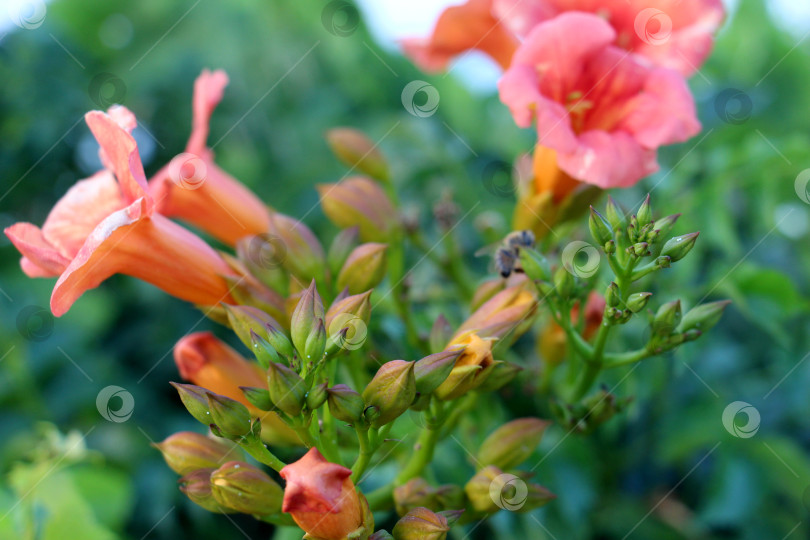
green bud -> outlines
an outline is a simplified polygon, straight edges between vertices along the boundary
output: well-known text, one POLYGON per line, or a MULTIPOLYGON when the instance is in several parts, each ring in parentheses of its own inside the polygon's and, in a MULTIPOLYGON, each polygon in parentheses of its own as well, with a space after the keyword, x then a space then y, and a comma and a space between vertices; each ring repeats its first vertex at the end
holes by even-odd
POLYGON ((190 414, 198 421, 207 426, 211 424, 212 422, 209 410, 207 395, 208 391, 198 386, 171 382, 170 384, 177 390, 182 402, 190 414))
POLYGON ((236 251, 238 258, 249 274, 273 291, 281 291, 286 290, 288 283, 288 276, 282 267, 287 250, 281 238, 264 232, 263 234, 247 236, 242 238, 236 242, 236 251))
POLYGON ((299 353, 304 354, 309 337, 317 327, 319 321, 325 318, 324 306, 316 288, 314 279, 308 288, 302 292, 301 296, 291 318, 291 329, 292 341, 299 353))
POLYGON ((291 416, 296 416, 301 413, 305 399, 307 391, 306 385, 303 379, 294 371, 290 368, 282 364, 274 363, 269 366, 267 373, 268 387, 269 396, 276 408, 291 416))
POLYGON ((610 255, 616 252, 616 244, 614 240, 610 240, 604 244, 603 248, 606 254, 610 255))
POLYGON ((372 426, 379 427, 393 421, 408 409, 415 399, 416 393, 416 386, 414 372, 415 363, 402 360, 394 360, 383 364, 362 393, 364 402, 379 409, 380 416, 372 422, 372 426))
POLYGON ((326 401, 328 396, 327 389, 327 383, 323 382, 312 387, 307 393, 305 402, 307 407, 310 411, 314 411, 320 408, 326 401))
POLYGON ((225 464, 211 474, 210 478, 212 494, 215 500, 224 507, 232 509, 242 513, 256 515, 268 515, 280 512, 283 495, 283 489, 264 472, 256 467, 244 462, 232 461, 225 464))
POLYGON ((699 330, 701 333, 707 331, 716 325, 721 318, 726 308, 732 302, 729 300, 723 300, 704 304, 691 309, 684 316, 678 328, 678 332, 686 332, 693 329, 699 330))
POLYGON ((288 337, 279 329, 273 326, 266 326, 267 334, 267 341, 279 354, 288 359, 291 359, 295 355, 293 346, 288 337))
POLYGON ((185 475, 199 469, 210 468, 215 468, 224 462, 232 447, 219 440, 215 440, 199 433, 185 431, 173 434, 160 443, 153 444, 162 454, 168 466, 175 472, 181 475, 185 475))
POLYGON ((275 211, 271 216, 271 221, 268 233, 280 240, 279 245, 285 249, 285 254, 281 261, 283 267, 300 280, 305 282, 314 279, 321 280, 325 274, 325 256, 322 246, 310 229, 299 220, 275 211))
POLYGON ((359 230, 357 226, 353 226, 341 230, 332 241, 327 256, 327 262, 332 275, 336 275, 345 262, 352 250, 357 247, 359 240, 359 230))
POLYGON ((648 244, 645 242, 640 242, 635 244, 627 249, 628 254, 637 257, 642 257, 649 254, 648 244))
POLYGON ((337 277, 338 288, 348 287, 350 294, 357 294, 374 288, 381 282, 385 275, 386 269, 386 253, 387 245, 379 243, 365 243, 354 249, 345 262, 337 277))
POLYGON ((521 418, 509 422, 499 427, 488 436, 481 445, 477 454, 476 463, 479 468, 492 465, 504 470, 516 467, 529 458, 539 444, 546 429, 550 423, 537 418, 521 418))
POLYGON ((239 386, 248 401, 255 407, 260 410, 267 411, 272 411, 274 407, 267 390, 263 388, 239 386))
POLYGON ((483 370, 482 366, 478 365, 468 365, 464 366, 458 366, 452 369, 450 374, 435 392, 437 397, 444 401, 455 399, 477 387, 476 383, 476 379, 483 370))
POLYGON ((423 395, 431 394, 449 375, 454 366, 456 360, 463 350, 459 349, 458 350, 444 351, 427 356, 415 362, 414 367, 414 373, 416 388, 416 392, 423 395))
POLYGON ((606 207, 606 218, 608 222, 614 230, 619 230, 623 228, 625 224, 624 213, 612 197, 608 195, 608 199, 606 207))
POLYGON ((682 313, 680 300, 675 300, 664 304, 660 307, 655 316, 652 325, 653 334, 657 336, 667 336, 674 332, 681 320, 682 313))
POLYGON ((209 392, 207 395, 209 408, 211 415, 211 422, 217 426, 222 433, 230 437, 239 437, 248 433, 251 428, 251 420, 250 413, 244 405, 230 398, 209 392))
POLYGON ((665 243, 660 255, 670 257, 671 262, 677 262, 687 255, 695 245, 699 232, 696 232, 671 238, 665 243))
MULTIPOLYGON (((464 512, 464 509, 459 510, 446 510, 438 512, 439 515, 444 516, 447 520, 448 526, 453 526, 464 512)), ((463 489, 458 486, 452 485, 445 486, 449 488, 454 488, 453 491, 457 491, 459 493, 460 497, 457 504, 452 505, 451 507, 456 507, 463 505, 463 501, 464 495, 463 489)), ((440 486, 439 491, 443 488, 440 486)))
POLYGON ((649 299, 653 294, 649 292, 640 292, 638 293, 634 293, 629 296, 626 305, 629 310, 634 313, 637 313, 644 309, 647 304, 649 299))
POLYGON ((403 516, 415 508, 420 507, 437 507, 436 490, 423 479, 418 477, 412 479, 401 485, 396 487, 393 492, 393 497, 396 511, 398 515, 403 516))
POLYGON ((365 404, 362 397, 355 391, 348 386, 343 384, 338 384, 327 390, 328 397, 327 398, 329 410, 333 417, 341 421, 351 424, 357 423, 363 416, 365 408, 365 404))
POLYGON ((447 537, 447 533, 450 529, 444 516, 437 514, 426 508, 419 507, 412 510, 399 520, 393 529, 393 536, 398 540, 443 540, 447 537))
POLYGON ((568 299, 572 294, 574 289, 575 283, 573 276, 568 271, 565 267, 559 267, 554 275, 554 285, 556 293, 561 299, 568 299))
POLYGON ((660 232, 656 235, 656 240, 660 241, 668 237, 675 224, 681 215, 680 213, 660 218, 654 222, 654 229, 660 232))
POLYGON ((363 133, 353 128, 340 127, 329 130, 326 134, 327 143, 336 157, 346 165, 384 182, 388 182, 389 176, 388 165, 383 155, 374 143, 363 133))
POLYGON ((234 306, 223 304, 227 313, 229 324, 239 338, 249 349, 254 350, 251 332, 263 337, 267 333, 266 328, 269 326, 279 328, 278 322, 270 316, 257 308, 249 306, 234 306))
POLYGON ((355 176, 346 178, 335 184, 317 184, 316 188, 320 195, 321 207, 328 218, 340 228, 358 226, 360 239, 365 242, 385 242, 390 240, 399 225, 397 212, 385 191, 378 183, 364 177, 355 176))
POLYGON ((303 361, 308 362, 317 363, 323 358, 326 347, 326 333, 323 319, 318 319, 316 324, 307 339, 305 345, 303 352, 303 361))
POLYGON ((546 258, 538 251, 532 248, 521 247, 519 254, 520 263, 523 270, 528 277, 533 280, 548 280, 551 276, 551 268, 546 258))
POLYGON ((616 307, 619 303, 621 299, 619 288, 615 282, 611 282, 608 286, 605 293, 605 300, 607 305, 611 307, 616 307))
POLYGON ((251 329, 250 334, 252 344, 251 349, 259 364, 263 369, 267 369, 270 363, 279 362, 281 360, 277 352, 270 343, 251 329))
POLYGON ((327 344, 326 351, 327 356, 334 354, 341 349, 352 350, 360 348, 365 341, 368 331, 367 327, 370 320, 371 312, 370 296, 372 291, 367 291, 363 293, 346 297, 335 301, 326 313, 327 344))
POLYGON ((607 219, 603 216, 590 205, 589 229, 592 236, 597 244, 603 245, 612 240, 614 235, 613 229, 607 219))
POLYGON ((650 203, 650 194, 647 194, 646 198, 640 207, 636 215, 637 220, 638 224, 642 227, 646 225, 651 222, 652 218, 652 213, 650 203))
POLYGON ((378 406, 368 406, 363 412, 363 418, 367 424, 371 425, 378 420, 381 415, 381 412, 378 406))
POLYGON ((521 366, 510 362, 500 361, 496 361, 490 373, 481 385, 477 387, 477 392, 482 393, 493 392, 498 390, 510 383, 523 369, 521 366))
MULTIPOLYGON (((465 485, 464 489, 471 507, 477 512, 484 513, 494 513, 501 509, 496 503, 490 495, 490 491, 495 483, 497 489, 498 478, 502 479, 506 477, 501 469, 491 465, 485 467, 477 472, 465 485)), ((495 493, 502 493, 505 486, 501 486, 500 490, 495 491, 495 493)))
POLYGON ((544 506, 558 497, 546 488, 540 485, 532 483, 527 483, 528 492, 523 506, 516 511, 521 512, 525 512, 544 506))
POLYGON ((223 508, 213 497, 211 486, 210 477, 214 469, 199 469, 186 475, 179 480, 180 490, 194 503, 211 512, 218 513, 234 513, 234 510, 227 508, 223 508))
POLYGON ((374 533, 370 536, 369 536, 368 540, 394 540, 393 536, 385 530, 379 530, 374 533))

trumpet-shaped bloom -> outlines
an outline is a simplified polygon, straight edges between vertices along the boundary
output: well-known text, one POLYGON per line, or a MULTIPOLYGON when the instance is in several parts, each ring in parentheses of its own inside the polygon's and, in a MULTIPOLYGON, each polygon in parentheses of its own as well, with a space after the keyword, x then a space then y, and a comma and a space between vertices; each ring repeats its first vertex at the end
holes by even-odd
POLYGON ((423 70, 433 72, 444 70, 454 57, 470 49, 477 49, 489 55, 505 70, 508 66, 511 58, 519 42, 517 38, 506 26, 493 15, 493 0, 469 0, 464 4, 447 8, 439 17, 431 35, 427 38, 409 38, 402 41, 403 51, 423 70))
POLYGON ((153 284, 173 295, 196 304, 213 305, 230 298, 229 291, 221 275, 232 273, 227 265, 215 251, 197 236, 162 216, 155 214, 151 197, 147 194, 145 177, 135 141, 129 133, 134 125, 134 116, 122 107, 111 109, 111 115, 98 111, 89 112, 85 118, 101 147, 102 160, 113 172, 105 170, 77 183, 53 208, 41 229, 29 223, 18 223, 6 229, 5 233, 23 256, 21 266, 28 275, 34 277, 59 277, 51 298, 51 310, 57 316, 63 315, 82 294, 116 273, 131 275, 153 284))
POLYGON ((314 446, 299 460, 281 469, 280 474, 287 483, 284 492, 282 511, 291 514, 296 523, 308 534, 325 540, 342 539, 363 525, 363 512, 359 496, 351 479, 351 470, 340 465, 327 461, 314 446))
POLYGON ((670 69, 646 67, 637 61, 635 56, 612 45, 616 37, 615 30, 603 19, 595 15, 570 12, 536 26, 515 54, 511 65, 499 83, 500 99, 508 105, 518 126, 528 127, 536 120, 540 146, 555 150, 558 167, 572 177, 604 188, 629 186, 657 170, 656 149, 662 145, 685 141, 700 130, 691 94, 682 77, 670 69))
POLYGON ((177 218, 195 226, 228 244, 233 245, 241 238, 266 232, 270 224, 270 210, 253 192, 214 163, 213 153, 206 145, 211 114, 221 100, 228 78, 223 70, 211 72, 205 69, 195 82, 193 100, 193 121, 192 132, 185 151, 177 156, 150 179, 149 188, 155 200, 159 212, 165 216, 177 218))
POLYGON ((525 37, 539 24, 566 12, 576 11, 596 14, 605 19, 617 32, 613 44, 642 56, 653 64, 674 69, 685 75, 693 74, 704 61, 710 52, 713 44, 713 35, 723 21, 724 11, 721 0, 493 0, 493 14, 515 35, 525 37))
POLYGON ((276 413, 259 410, 246 399, 240 387, 267 388, 266 375, 258 365, 247 360, 236 351, 209 332, 199 332, 187 335, 178 341, 174 348, 174 359, 182 378, 196 385, 240 402, 247 407, 253 417, 262 417, 262 435, 265 440, 277 444, 300 444, 300 440, 293 430, 286 425, 276 413))

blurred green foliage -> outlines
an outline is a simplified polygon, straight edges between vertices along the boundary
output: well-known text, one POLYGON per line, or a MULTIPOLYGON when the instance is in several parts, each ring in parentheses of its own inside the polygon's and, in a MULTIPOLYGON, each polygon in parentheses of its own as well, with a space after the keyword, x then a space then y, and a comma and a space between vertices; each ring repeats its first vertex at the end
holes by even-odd
MULTIPOLYGON (((527 516, 503 512, 474 531, 471 537, 718 539, 806 538, 810 533, 810 425, 806 387, 810 384, 808 294, 810 207, 797 196, 793 180, 810 165, 809 43, 776 27, 762 0, 743 0, 720 34, 713 57, 691 81, 705 131, 690 142, 661 151, 662 171, 632 189, 613 194, 631 208, 650 190, 659 215, 684 212, 677 232, 702 231, 697 248, 656 294, 661 302, 679 295, 687 305, 730 296, 735 304, 712 334, 671 356, 649 360, 635 370, 613 372, 606 383, 620 395, 636 397, 628 412, 585 439, 552 427, 535 458, 537 479, 560 496, 556 502, 527 516), (735 438, 722 427, 724 407, 737 400, 749 402, 762 414, 760 430, 751 439, 735 438)), ((80 116, 117 93, 110 85, 99 95, 98 76, 120 80, 116 98, 134 111, 149 133, 139 130, 147 173, 154 172, 184 147, 189 131, 192 82, 203 67, 224 68, 232 80, 213 118, 211 139, 219 163, 274 207, 304 220, 327 239, 334 234, 317 205, 314 183, 339 180, 344 170, 329 154, 321 134, 330 127, 348 124, 368 132, 391 160, 398 191, 432 236, 439 238, 429 208, 450 191, 465 217, 459 228, 467 263, 483 278, 487 264, 471 254, 489 240, 477 230, 486 221, 505 233, 513 198, 493 196, 486 186, 494 164, 508 162, 532 145, 532 133, 517 129, 496 96, 473 96, 454 77, 426 76, 402 58, 379 49, 363 26, 343 37, 329 32, 321 18, 325 0, 170 3, 153 0, 121 3, 66 0, 51 2, 40 28, 8 32, 0 42, 0 226, 26 220, 39 224, 69 185, 93 172, 93 146, 80 116), (411 116, 400 105, 401 88, 414 78, 430 81, 442 95, 438 113, 428 119, 411 116)), ((29 306, 47 306, 52 282, 23 277, 16 252, 3 237, 0 244, 0 508, 0 538, 59 538, 52 530, 82 530, 81 538, 267 538, 273 530, 246 517, 209 515, 180 496, 174 476, 149 444, 183 428, 197 429, 166 381, 179 379, 171 358, 171 345, 187 331, 209 329, 228 336, 192 308, 134 280, 116 277, 84 296, 68 314, 56 321, 29 306), (126 388, 136 400, 132 418, 122 423, 104 421, 96 407, 97 392, 110 384, 126 388), (46 453, 39 421, 51 422, 93 450, 89 455, 67 458, 63 446, 46 453)), ((475 445, 486 435, 481 429, 510 417, 549 412, 542 400, 523 399, 523 387, 504 390, 505 406, 475 411, 462 424, 461 443, 475 445)), ((455 441, 441 444, 436 460, 447 479, 463 481, 472 470, 458 465, 467 457, 455 441)), ((414 273, 413 290, 425 301, 448 289, 426 264, 414 273)), ((416 304, 420 325, 427 330, 438 310, 425 302, 416 304)), ((536 365, 530 342, 517 344, 527 366, 536 365)), ((638 345, 641 328, 630 326, 625 339, 638 345)), ((458 323, 461 310, 446 315, 458 323)), ((586 239, 584 225, 573 234, 586 239)))

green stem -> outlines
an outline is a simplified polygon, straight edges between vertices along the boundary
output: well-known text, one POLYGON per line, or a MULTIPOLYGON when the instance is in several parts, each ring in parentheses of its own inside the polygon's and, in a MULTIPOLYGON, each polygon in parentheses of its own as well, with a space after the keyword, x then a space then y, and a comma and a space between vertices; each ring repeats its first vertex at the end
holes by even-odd
POLYGON ((641 349, 622 353, 610 353, 605 356, 604 368, 608 369, 611 368, 633 364, 652 355, 647 349, 641 349))
POLYGON ((421 474, 424 469, 432 460, 436 444, 438 442, 442 427, 446 419, 443 402, 434 399, 429 410, 423 413, 426 423, 421 432, 414 451, 409 461, 397 476, 394 482, 395 485, 400 485, 421 474))
POLYGON ((369 463, 375 451, 369 440, 368 428, 363 428, 356 425, 356 429, 360 451, 357 459, 353 465, 351 479, 356 484, 357 484, 369 463))
POLYGON ((280 471, 286 464, 273 454, 264 444, 260 439, 257 438, 251 441, 245 440, 240 441, 240 446, 252 457, 261 463, 270 467, 276 471, 280 471))

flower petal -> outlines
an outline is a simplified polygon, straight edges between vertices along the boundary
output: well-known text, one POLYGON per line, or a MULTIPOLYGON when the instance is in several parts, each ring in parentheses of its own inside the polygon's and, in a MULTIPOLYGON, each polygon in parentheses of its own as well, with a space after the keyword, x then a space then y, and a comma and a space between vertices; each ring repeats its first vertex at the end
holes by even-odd
POLYGON ((606 189, 614 187, 629 187, 642 178, 658 170, 655 150, 642 147, 629 133, 623 132, 588 131, 579 136, 579 145, 575 152, 569 153, 558 153, 558 163, 561 169, 573 177, 606 189))
POLYGON ((187 152, 202 156, 207 151, 207 140, 209 132, 209 123, 211 114, 222 99, 225 88, 229 81, 227 74, 222 70, 210 71, 205 68, 195 81, 193 99, 193 115, 192 132, 186 148, 187 152))
POLYGON ((30 223, 19 222, 3 230, 6 235, 23 256, 21 260, 21 266, 24 272, 30 277, 58 277, 70 263, 70 259, 64 256, 51 244, 47 241, 38 227, 30 223))

